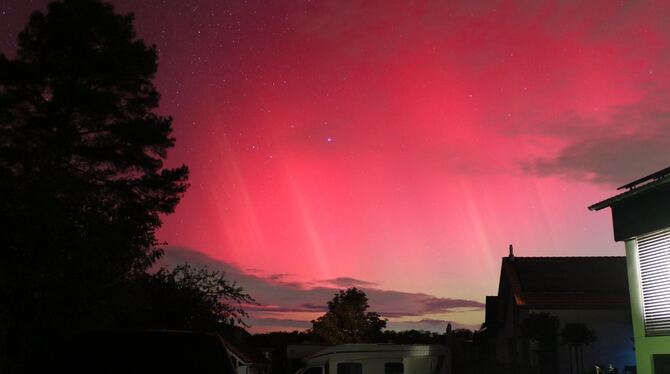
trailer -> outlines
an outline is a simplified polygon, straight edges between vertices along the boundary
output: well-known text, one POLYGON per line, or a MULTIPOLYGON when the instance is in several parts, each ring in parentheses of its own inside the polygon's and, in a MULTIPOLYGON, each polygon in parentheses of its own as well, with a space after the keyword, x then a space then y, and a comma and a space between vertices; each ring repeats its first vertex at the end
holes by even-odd
POLYGON ((450 374, 451 359, 448 347, 440 344, 428 345, 367 344, 346 344, 330 347, 315 353, 305 358, 305 367, 297 371, 296 374, 450 374))

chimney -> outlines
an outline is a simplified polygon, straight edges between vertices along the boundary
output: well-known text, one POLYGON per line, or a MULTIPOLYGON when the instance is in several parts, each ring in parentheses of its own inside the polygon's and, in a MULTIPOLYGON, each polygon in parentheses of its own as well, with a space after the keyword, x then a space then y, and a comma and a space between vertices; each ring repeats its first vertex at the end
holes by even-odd
POLYGON ((514 261, 514 259, 513 246, 511 243, 509 246, 509 253, 508 258, 511 260, 509 261, 514 261))

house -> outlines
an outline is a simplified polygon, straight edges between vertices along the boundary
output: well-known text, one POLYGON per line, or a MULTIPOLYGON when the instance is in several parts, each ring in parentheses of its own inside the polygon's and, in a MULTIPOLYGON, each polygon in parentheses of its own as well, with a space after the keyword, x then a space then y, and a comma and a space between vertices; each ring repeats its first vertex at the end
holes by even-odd
POLYGON ((606 208, 611 208, 615 241, 623 241, 625 245, 631 304, 631 308, 638 372, 644 374, 659 373, 670 373, 670 167, 657 172, 620 187, 624 192, 588 207, 596 211, 606 208))
POLYGON ((585 369, 593 369, 594 365, 612 366, 622 373, 635 364, 632 340, 633 334, 630 313, 625 257, 515 257, 510 245, 510 255, 502 259, 498 295, 486 297, 485 321, 482 330, 478 332, 479 357, 498 372, 520 373, 527 372, 575 373, 585 369), (536 340, 529 337, 528 331, 524 332, 524 324, 528 317, 544 313, 557 318, 559 325, 550 338, 551 352, 547 353, 536 340), (561 343, 560 328, 573 323, 583 324, 595 333, 596 341, 580 347, 581 361, 577 360, 575 348, 561 343), (546 357, 551 361, 548 365, 546 357))

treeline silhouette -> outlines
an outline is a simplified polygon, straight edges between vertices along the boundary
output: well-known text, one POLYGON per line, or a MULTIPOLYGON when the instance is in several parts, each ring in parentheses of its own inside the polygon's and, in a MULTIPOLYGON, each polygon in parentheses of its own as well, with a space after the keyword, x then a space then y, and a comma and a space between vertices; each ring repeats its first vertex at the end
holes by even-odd
POLYGON ((164 162, 173 143, 171 118, 156 113, 160 96, 152 82, 158 67, 156 48, 136 38, 132 14, 117 14, 112 6, 97 0, 66 0, 50 3, 46 13, 34 12, 18 38, 18 48, 13 59, 0 54, 0 223, 0 365, 0 373, 54 370, 44 367, 67 338, 85 330, 133 328, 175 328, 215 330, 221 324, 240 323, 245 314, 242 305, 253 301, 242 289, 219 273, 185 266, 155 271, 154 266, 163 253, 156 236, 163 215, 172 213, 187 188, 188 167, 166 168, 164 162))
MULTIPOLYGON (((272 373, 285 373, 293 371, 303 364, 299 361, 290 363, 287 357, 287 346, 292 345, 327 345, 331 344, 323 337, 312 329, 304 331, 278 332, 260 333, 252 336, 252 342, 257 347, 272 348, 272 373)), ((446 333, 438 333, 429 331, 412 329, 402 331, 386 330, 381 332, 372 339, 366 343, 397 344, 446 344, 446 333)), ((473 337, 473 332, 466 329, 454 329, 452 336, 452 352, 454 372, 462 372, 468 365, 473 366, 472 359, 471 345, 473 337)), ((362 343, 361 340, 354 343, 362 343)))

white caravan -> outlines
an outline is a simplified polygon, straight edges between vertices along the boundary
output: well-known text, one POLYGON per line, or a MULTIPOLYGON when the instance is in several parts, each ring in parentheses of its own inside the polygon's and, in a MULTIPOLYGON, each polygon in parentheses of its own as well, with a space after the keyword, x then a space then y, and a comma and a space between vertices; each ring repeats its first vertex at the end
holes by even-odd
POLYGON ((346 344, 330 347, 315 353, 304 359, 306 366, 295 374, 450 374, 451 361, 447 346, 438 344, 432 345, 407 345, 385 344, 346 344))

